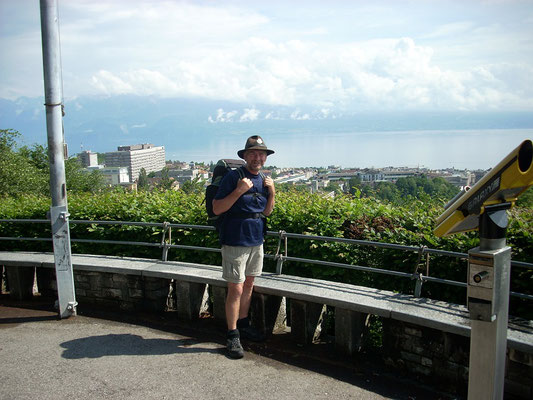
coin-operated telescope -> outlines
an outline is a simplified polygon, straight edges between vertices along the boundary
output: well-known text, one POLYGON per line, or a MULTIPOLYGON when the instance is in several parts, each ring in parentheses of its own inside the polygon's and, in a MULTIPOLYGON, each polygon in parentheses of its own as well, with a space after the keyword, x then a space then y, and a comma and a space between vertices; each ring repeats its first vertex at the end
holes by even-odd
POLYGON ((469 190, 463 192, 447 204, 444 212, 437 220, 434 232, 436 236, 444 236, 456 233, 479 230, 480 246, 469 251, 467 280, 467 304, 471 321, 471 335, 468 397, 472 399, 503 399, 510 283, 511 248, 506 245, 506 231, 508 223, 507 210, 513 206, 520 194, 533 185, 533 145, 531 140, 525 140, 469 190))
POLYGON ((435 235, 441 236, 478 229, 480 215, 484 213, 487 206, 509 203, 509 208, 513 205, 520 194, 533 184, 533 145, 531 140, 525 140, 477 183, 453 202, 448 203, 446 210, 437 220, 437 224, 434 230, 435 235))

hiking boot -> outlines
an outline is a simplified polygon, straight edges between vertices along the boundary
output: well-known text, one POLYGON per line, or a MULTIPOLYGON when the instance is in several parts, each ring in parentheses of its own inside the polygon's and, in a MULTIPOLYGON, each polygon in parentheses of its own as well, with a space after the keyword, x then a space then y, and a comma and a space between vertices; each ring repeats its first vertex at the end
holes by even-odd
POLYGON ((266 336, 260 331, 250 325, 247 326, 238 328, 240 335, 243 339, 248 340, 254 342, 262 342, 266 340, 266 336))
POLYGON ((227 348, 228 356, 231 358, 235 359, 239 359, 243 357, 244 355, 244 351, 242 345, 241 345, 239 336, 236 336, 232 337, 228 337, 227 340, 227 348))

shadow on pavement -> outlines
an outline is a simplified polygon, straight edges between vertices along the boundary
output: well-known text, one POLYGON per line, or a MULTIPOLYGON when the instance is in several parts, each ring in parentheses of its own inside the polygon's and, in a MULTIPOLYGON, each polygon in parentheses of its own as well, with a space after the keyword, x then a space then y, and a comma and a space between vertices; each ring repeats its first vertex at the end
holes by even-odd
POLYGON ((62 354, 63 358, 71 359, 94 358, 109 356, 136 355, 164 355, 184 353, 221 353, 220 349, 192 347, 202 342, 191 339, 176 340, 168 339, 146 339, 138 335, 128 334, 108 334, 77 339, 61 343, 61 347, 65 349, 62 354))
POLYGON ((4 318, 0 317, 0 325, 3 324, 18 324, 32 322, 51 321, 60 319, 56 316, 35 316, 33 317, 8 317, 4 318))

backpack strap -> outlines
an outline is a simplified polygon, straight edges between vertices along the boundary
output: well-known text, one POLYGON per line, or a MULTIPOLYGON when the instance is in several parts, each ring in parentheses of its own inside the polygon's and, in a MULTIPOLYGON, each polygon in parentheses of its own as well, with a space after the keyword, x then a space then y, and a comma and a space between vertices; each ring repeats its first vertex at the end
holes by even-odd
MULTIPOLYGON (((259 173, 261 177, 263 182, 263 186, 264 186, 265 178, 266 178, 265 174, 261 171, 259 173)), ((269 191, 270 190, 266 187, 264 187, 264 192, 266 192, 265 198, 266 197, 268 197, 269 191)))
POLYGON ((245 173, 243 169, 244 167, 245 166, 240 166, 242 167, 237 168, 238 176, 239 174, 239 179, 243 179, 245 177, 245 173))

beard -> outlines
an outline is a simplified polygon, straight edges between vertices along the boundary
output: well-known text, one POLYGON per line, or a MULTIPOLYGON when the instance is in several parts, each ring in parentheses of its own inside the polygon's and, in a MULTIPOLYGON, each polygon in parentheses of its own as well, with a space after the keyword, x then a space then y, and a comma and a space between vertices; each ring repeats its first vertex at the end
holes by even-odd
POLYGON ((247 168, 252 172, 259 172, 262 167, 263 167, 263 163, 256 161, 252 161, 254 162, 247 163, 247 168))

